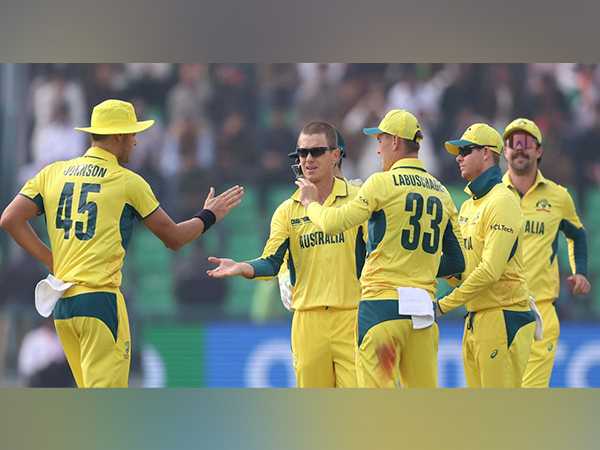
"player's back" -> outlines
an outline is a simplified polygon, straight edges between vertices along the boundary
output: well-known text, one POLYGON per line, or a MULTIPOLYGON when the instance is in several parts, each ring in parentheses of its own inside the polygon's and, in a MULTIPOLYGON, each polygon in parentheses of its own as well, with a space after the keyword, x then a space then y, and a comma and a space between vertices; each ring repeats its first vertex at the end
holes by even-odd
POLYGON ((365 184, 375 202, 374 211, 369 219, 367 253, 367 259, 361 278, 364 299, 390 299, 397 298, 396 288, 401 286, 422 288, 434 295, 436 288, 436 277, 440 264, 442 245, 445 233, 459 234, 458 230, 453 229, 452 221, 456 224, 457 211, 447 190, 438 180, 426 171, 419 159, 402 159, 394 164, 389 171, 374 174, 365 184))
POLYGON ((146 216, 158 207, 158 203, 147 183, 138 175, 119 165, 115 156, 103 149, 92 147, 81 157, 70 160, 56 162, 46 167, 25 185, 21 193, 33 199, 44 213, 53 256, 54 274, 60 279, 91 288, 118 288, 121 283, 121 270, 127 244, 132 231, 134 221, 146 216))

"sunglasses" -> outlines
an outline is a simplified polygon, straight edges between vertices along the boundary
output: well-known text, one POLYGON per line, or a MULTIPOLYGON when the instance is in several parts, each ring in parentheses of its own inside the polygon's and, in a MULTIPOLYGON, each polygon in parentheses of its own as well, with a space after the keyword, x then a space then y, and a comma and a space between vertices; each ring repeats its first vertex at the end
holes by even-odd
POLYGON ((507 147, 514 149, 522 149, 520 150, 529 149, 536 149, 539 145, 537 139, 531 135, 524 133, 514 133, 507 138, 505 142, 507 147))
POLYGON ((465 157, 469 155, 475 150, 480 150, 484 148, 485 146, 475 144, 471 144, 463 147, 460 147, 459 150, 458 155, 465 157))
POLYGON ((336 149, 336 147, 316 147, 312 148, 297 148, 296 151, 298 156, 304 158, 306 158, 309 154, 313 156, 312 157, 316 158, 321 156, 327 151, 336 149))

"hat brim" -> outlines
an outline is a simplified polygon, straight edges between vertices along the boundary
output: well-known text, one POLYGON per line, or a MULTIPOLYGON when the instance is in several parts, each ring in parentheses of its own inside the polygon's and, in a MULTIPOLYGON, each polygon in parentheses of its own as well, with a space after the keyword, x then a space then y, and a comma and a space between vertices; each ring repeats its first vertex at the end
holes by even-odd
POLYGON ((112 127, 81 127, 75 128, 75 130, 84 132, 92 134, 104 135, 125 134, 139 133, 149 128, 154 125, 155 121, 153 120, 147 120, 138 122, 132 125, 119 127, 120 126, 112 127))
POLYGON ((444 145, 447 151, 452 154, 454 155, 458 155, 460 148, 466 146, 475 144, 474 142, 463 139, 456 139, 458 140, 454 140, 446 141, 444 145))
POLYGON ((378 135, 384 133, 380 128, 375 127, 373 128, 363 128, 363 130, 362 130, 365 135, 378 135))

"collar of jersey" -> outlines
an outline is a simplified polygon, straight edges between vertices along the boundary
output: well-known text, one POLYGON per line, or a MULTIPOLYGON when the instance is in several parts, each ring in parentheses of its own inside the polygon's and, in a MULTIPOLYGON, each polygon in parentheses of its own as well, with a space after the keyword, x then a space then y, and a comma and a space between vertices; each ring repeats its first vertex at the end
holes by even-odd
POLYGON ((117 157, 115 155, 108 151, 98 147, 90 147, 86 152, 83 157, 90 157, 97 158, 111 162, 118 163, 117 157))
POLYGON ((471 195, 472 195, 475 200, 484 196, 496 185, 502 182, 501 172, 499 166, 495 165, 489 168, 468 184, 464 191, 471 195))
MULTIPOLYGON (((540 170, 538 170, 536 176, 536 178, 530 190, 531 191, 538 187, 538 185, 547 183, 547 180, 542 174, 540 170)), ((510 178, 508 171, 504 174, 503 178, 503 182, 510 188, 514 190, 515 188, 510 178)))
MULTIPOLYGON (((333 203, 337 197, 346 197, 348 194, 348 189, 346 181, 343 179, 337 178, 334 178, 334 183, 332 191, 324 203, 324 206, 327 206, 333 203)), ((299 189, 294 192, 291 198, 295 201, 300 202, 300 191, 299 189)))
POLYGON ((391 166, 390 170, 402 168, 406 168, 415 169, 423 171, 427 171, 426 170, 422 161, 416 158, 404 158, 397 161, 391 166))

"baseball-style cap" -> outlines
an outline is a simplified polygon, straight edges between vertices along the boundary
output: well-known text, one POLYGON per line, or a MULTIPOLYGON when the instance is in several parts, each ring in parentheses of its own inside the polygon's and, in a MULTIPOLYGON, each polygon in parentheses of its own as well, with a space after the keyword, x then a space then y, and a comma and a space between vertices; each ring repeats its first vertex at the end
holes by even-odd
POLYGON ((405 110, 400 109, 396 109, 388 112, 381 121, 378 127, 368 128, 363 128, 363 133, 367 135, 377 135, 385 133, 403 138, 403 139, 419 141, 422 140, 421 127, 416 117, 411 113, 405 110))
POLYGON ((531 120, 524 118, 517 118, 507 125, 503 133, 503 139, 507 139, 510 135, 518 131, 523 131, 533 136, 537 140, 540 145, 542 144, 542 134, 538 126, 531 120))
POLYGON ((454 155, 458 155, 460 148, 471 145, 488 146, 497 154, 501 154, 503 149, 503 140, 498 131, 489 125, 484 123, 477 123, 468 127, 461 137, 460 139, 447 141, 445 143, 445 147, 448 152, 454 155))
POLYGON ((138 133, 150 127, 154 124, 154 120, 138 121, 133 104, 120 100, 110 99, 104 101, 93 108, 91 119, 91 126, 75 128, 75 130, 101 135, 124 134, 138 133))

